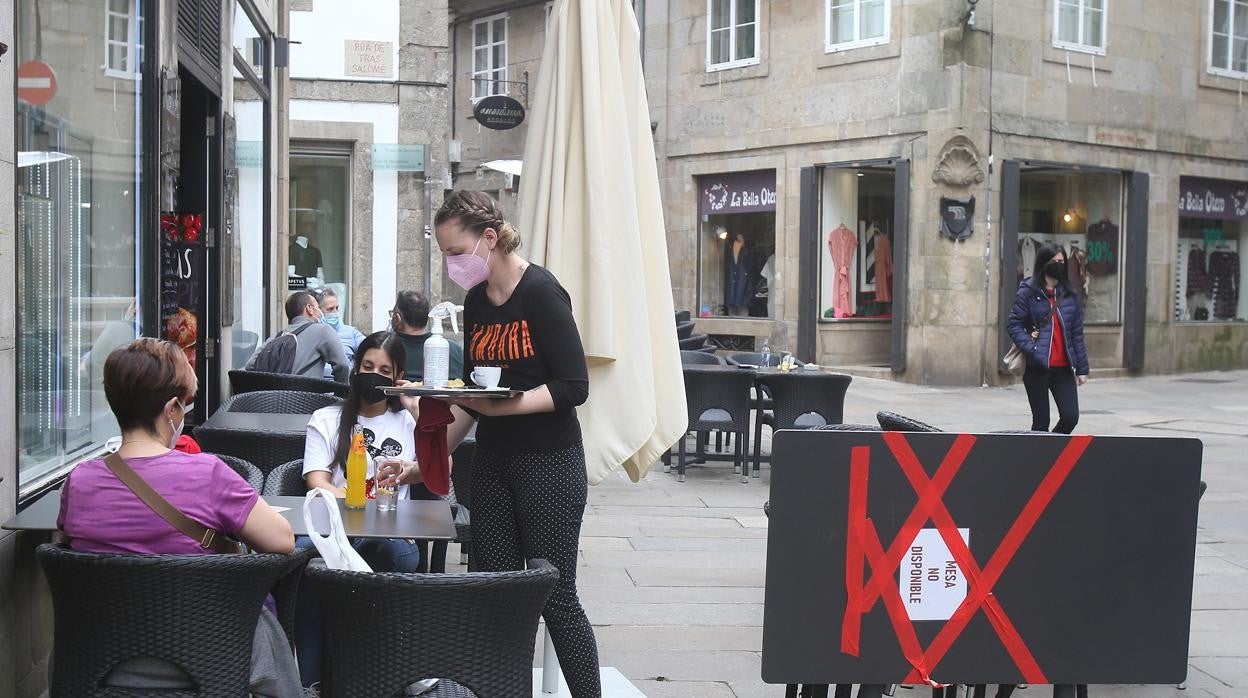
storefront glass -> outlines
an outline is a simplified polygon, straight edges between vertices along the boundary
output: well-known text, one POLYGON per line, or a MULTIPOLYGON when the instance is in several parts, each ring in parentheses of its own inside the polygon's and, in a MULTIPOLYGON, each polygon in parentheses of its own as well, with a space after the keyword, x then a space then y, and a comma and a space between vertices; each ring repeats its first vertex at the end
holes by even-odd
POLYGON ((1178 249, 1176 258, 1175 319, 1182 322, 1233 321, 1248 321, 1248 295, 1241 291, 1248 278, 1248 268, 1241 264, 1240 253, 1248 244, 1248 183, 1182 177, 1180 184, 1178 249))
POLYGON ((776 201, 775 170, 749 172, 699 177, 699 238, 700 274, 698 315, 702 317, 724 316, 766 318, 776 318, 775 302, 780 289, 776 287, 775 232, 776 226, 775 205, 776 201))
POLYGON ((17 382, 16 386, 20 491, 27 491, 119 432, 102 392, 102 367, 108 353, 137 336, 137 231, 150 229, 155 239, 155 222, 141 220, 139 201, 139 137, 142 4, 137 0, 85 3, 49 0, 18 0, 16 43, 19 82, 15 132, 17 155, 17 382))
POLYGON ((820 319, 827 321, 851 319, 866 320, 888 320, 892 318, 895 175, 892 169, 828 168, 823 171, 821 187, 821 270, 820 319))
POLYGON ((1045 244, 1059 244, 1065 249, 1069 261, 1068 272, 1070 284, 1084 299, 1086 324, 1113 324, 1121 321, 1121 255, 1123 248, 1123 175, 1112 172, 1083 172, 1070 169, 1035 168, 1023 170, 1020 175, 1020 197, 1017 280, 1021 281, 1032 276, 1037 251, 1045 244))
POLYGON ((343 321, 351 325, 356 320, 350 317, 351 306, 348 256, 351 192, 351 162, 348 154, 306 152, 292 153, 290 164, 290 209, 289 274, 296 279, 305 278, 310 289, 326 285, 336 290, 344 314, 343 321))
POLYGON ((234 179, 236 210, 232 213, 235 217, 235 245, 233 267, 234 291, 232 297, 234 303, 231 368, 241 368, 255 350, 265 334, 264 325, 268 284, 264 278, 265 234, 266 211, 264 155, 267 151, 264 133, 265 103, 257 99, 238 99, 240 95, 255 92, 237 82, 234 105, 237 135, 234 179))

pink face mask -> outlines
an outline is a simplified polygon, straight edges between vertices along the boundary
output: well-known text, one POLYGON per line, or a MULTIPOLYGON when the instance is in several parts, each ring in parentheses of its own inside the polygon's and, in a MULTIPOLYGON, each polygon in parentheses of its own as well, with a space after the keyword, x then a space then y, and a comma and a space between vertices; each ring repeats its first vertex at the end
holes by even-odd
POLYGON ((488 260, 492 254, 492 250, 487 254, 487 258, 483 259, 475 254, 484 238, 480 238, 472 253, 446 256, 448 274, 452 280, 466 290, 470 290, 484 282, 488 276, 489 271, 488 260))

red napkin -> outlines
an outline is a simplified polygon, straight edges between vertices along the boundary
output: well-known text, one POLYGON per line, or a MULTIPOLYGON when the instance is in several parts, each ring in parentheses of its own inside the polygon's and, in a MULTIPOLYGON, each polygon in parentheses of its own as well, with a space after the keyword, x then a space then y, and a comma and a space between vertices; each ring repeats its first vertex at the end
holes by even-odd
POLYGON ((416 450, 418 463, 424 484, 433 493, 445 497, 450 492, 450 469, 447 439, 447 426, 453 422, 454 418, 449 405, 439 400, 421 397, 419 405, 419 416, 416 429, 416 450))
POLYGON ((201 453, 201 449, 197 442, 189 435, 184 434, 179 436, 175 444, 174 449, 180 451, 190 454, 197 454, 201 453))

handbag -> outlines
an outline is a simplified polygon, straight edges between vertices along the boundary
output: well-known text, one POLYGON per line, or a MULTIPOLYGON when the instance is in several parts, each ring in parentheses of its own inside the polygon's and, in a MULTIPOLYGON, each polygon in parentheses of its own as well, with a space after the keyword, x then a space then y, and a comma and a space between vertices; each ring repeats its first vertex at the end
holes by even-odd
POLYGON ((339 512, 338 499, 329 491, 318 487, 307 492, 303 508, 303 517, 307 534, 322 557, 325 565, 328 569, 368 572, 372 572, 371 568, 354 548, 345 533, 345 529, 339 512), (313 506, 325 506, 329 522, 329 533, 324 535, 317 531, 313 521, 312 510, 313 506), (319 498, 321 505, 315 504, 319 498))
POLYGON ((1019 375, 1025 370, 1026 364, 1026 358, 1019 347, 1013 344, 1003 357, 1003 361, 1009 373, 1015 375, 1019 375))
POLYGON ((219 532, 205 526, 193 520, 176 508, 158 493, 115 452, 105 457, 104 462, 117 478, 153 511, 180 532, 199 542, 201 547, 221 554, 237 554, 245 552, 242 544, 219 532))

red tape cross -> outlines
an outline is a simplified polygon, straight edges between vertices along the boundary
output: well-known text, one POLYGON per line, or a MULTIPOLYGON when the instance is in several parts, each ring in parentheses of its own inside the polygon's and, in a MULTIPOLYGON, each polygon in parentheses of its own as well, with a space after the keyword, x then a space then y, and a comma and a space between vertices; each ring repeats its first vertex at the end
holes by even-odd
POLYGON ((903 433, 887 432, 883 438, 919 498, 886 553, 874 526, 866 514, 870 447, 855 447, 851 453, 846 577, 847 601, 842 627, 842 652, 858 657, 862 615, 870 611, 876 599, 882 598, 904 655, 913 668, 906 681, 922 681, 935 685, 930 672, 942 660, 977 611, 982 608, 998 636, 1028 683, 1045 684, 1048 680, 991 590, 1093 439, 1085 435, 1072 437, 1009 529, 985 568, 980 569, 941 498, 971 451, 976 437, 961 434, 946 454, 933 477, 929 479, 903 433), (920 649, 913 625, 906 612, 900 589, 892 580, 910 544, 927 520, 931 520, 968 580, 968 594, 926 650, 920 649), (863 585, 863 560, 870 565, 873 577, 863 585))

